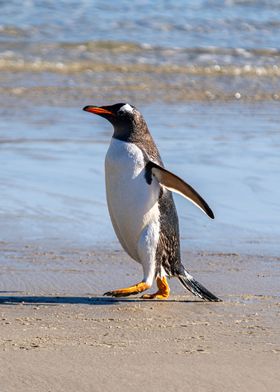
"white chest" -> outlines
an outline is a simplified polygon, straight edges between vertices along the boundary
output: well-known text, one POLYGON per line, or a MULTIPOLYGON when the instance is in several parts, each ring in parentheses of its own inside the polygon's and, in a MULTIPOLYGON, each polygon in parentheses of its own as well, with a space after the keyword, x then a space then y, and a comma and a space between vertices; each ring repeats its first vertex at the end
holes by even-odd
POLYGON ((111 143, 106 156, 105 163, 106 187, 107 201, 110 215, 115 231, 123 247, 133 258, 137 260, 137 244, 142 231, 149 224, 159 220, 158 199, 160 188, 158 183, 154 181, 150 185, 146 182, 145 175, 145 163, 142 150, 132 143, 128 143, 112 138, 111 143))

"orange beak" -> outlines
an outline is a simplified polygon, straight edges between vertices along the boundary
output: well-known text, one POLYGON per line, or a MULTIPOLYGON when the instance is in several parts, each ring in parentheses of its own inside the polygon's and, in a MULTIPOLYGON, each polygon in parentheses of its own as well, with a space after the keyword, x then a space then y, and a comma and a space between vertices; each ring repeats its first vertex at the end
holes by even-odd
POLYGON ((82 109, 85 111, 99 115, 109 115, 114 116, 116 115, 112 112, 108 110, 101 107, 91 106, 86 106, 82 109))

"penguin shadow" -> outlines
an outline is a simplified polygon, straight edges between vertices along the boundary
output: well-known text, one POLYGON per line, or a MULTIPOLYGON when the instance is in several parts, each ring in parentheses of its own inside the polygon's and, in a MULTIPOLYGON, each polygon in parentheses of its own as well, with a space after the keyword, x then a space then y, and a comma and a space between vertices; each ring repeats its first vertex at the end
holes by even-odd
POLYGON ((169 299, 165 300, 149 299, 143 299, 139 297, 133 298, 118 298, 99 296, 88 297, 78 296, 55 296, 33 295, 13 295, 20 292, 10 292, 0 291, 0 305, 15 305, 19 304, 26 305, 57 305, 61 304, 80 305, 87 305, 96 306, 117 305, 121 303, 146 303, 150 302, 157 303, 204 303, 205 305, 205 301, 197 299, 193 300, 185 299, 169 299), (14 294, 12 295, 2 295, 4 294, 14 294))

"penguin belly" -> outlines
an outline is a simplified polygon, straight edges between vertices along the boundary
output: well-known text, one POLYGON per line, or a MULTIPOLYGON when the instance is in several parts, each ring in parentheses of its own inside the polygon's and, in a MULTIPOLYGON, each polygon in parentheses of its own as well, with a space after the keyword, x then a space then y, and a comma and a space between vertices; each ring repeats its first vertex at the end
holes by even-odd
POLYGON ((112 138, 111 143, 107 152, 105 162, 106 193, 109 212, 115 232, 124 250, 136 261, 142 263, 141 249, 139 249, 139 242, 144 241, 148 243, 150 242, 152 247, 156 248, 160 230, 158 201, 160 190, 160 184, 155 180, 149 185, 146 180, 145 175, 145 163, 144 156, 140 148, 131 143, 112 138), (147 236, 152 238, 146 238, 147 236))

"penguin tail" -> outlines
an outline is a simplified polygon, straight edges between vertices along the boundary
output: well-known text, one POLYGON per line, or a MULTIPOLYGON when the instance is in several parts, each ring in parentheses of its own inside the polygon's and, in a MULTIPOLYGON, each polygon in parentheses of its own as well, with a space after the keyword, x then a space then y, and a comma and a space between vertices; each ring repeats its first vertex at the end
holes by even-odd
POLYGON ((205 300, 213 302, 219 302, 223 301, 213 294, 197 281, 184 269, 184 270, 183 274, 178 275, 178 278, 184 287, 195 295, 205 300))

